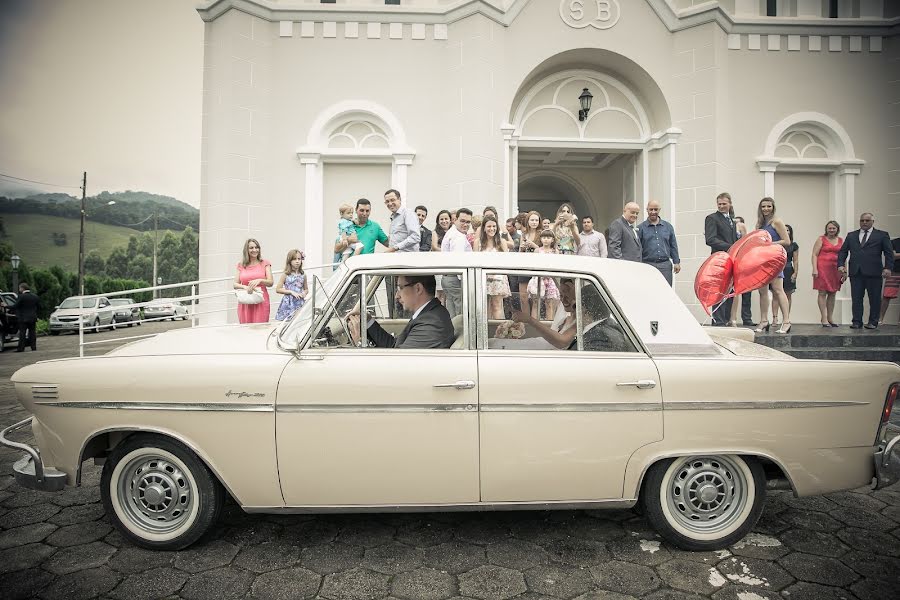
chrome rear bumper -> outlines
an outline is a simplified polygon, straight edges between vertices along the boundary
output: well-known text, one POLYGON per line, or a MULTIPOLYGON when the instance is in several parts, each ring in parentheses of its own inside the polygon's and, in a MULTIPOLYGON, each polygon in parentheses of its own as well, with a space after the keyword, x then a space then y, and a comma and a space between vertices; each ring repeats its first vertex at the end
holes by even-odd
POLYGON ((28 445, 10 440, 8 435, 31 424, 33 416, 0 431, 0 444, 9 447, 25 451, 26 455, 14 463, 13 468, 16 482, 23 487, 44 491, 59 491, 65 488, 67 479, 66 474, 53 468, 47 468, 43 464, 38 450, 28 445))
POLYGON ((893 438, 888 439, 883 443, 875 447, 874 455, 875 473, 872 484, 872 489, 880 489, 892 485, 900 480, 900 452, 896 452, 900 446, 900 429, 889 425, 888 432, 896 434, 893 438))

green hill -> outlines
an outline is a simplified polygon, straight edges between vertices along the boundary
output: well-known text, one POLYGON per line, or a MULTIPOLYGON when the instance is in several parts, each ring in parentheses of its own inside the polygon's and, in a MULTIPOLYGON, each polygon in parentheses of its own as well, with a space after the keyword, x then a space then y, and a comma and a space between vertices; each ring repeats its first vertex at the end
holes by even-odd
MULTIPOLYGON (((2 215, 7 237, 3 240, 9 242, 30 268, 47 268, 58 265, 72 272, 77 272, 80 220, 76 219, 36 214, 13 214, 7 213, 2 215), (66 245, 56 245, 53 234, 65 234, 66 245)), ((105 259, 115 246, 127 246, 130 236, 142 234, 134 229, 94 222, 88 219, 85 224, 85 255, 96 248, 105 259)), ((166 230, 160 229, 160 238, 166 230)))

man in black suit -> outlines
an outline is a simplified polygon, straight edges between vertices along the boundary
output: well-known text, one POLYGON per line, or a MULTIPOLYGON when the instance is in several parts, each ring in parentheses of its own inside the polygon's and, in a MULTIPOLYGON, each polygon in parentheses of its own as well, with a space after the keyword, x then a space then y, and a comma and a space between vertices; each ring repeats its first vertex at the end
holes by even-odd
MULTIPOLYGON (((711 254, 720 251, 728 251, 738 238, 734 219, 730 216, 732 211, 732 200, 729 193, 723 192, 716 197, 717 211, 705 217, 705 242, 711 249, 711 254)), ((733 298, 729 298, 720 304, 713 314, 713 326, 724 326, 729 323, 733 298)))
MULTIPOLYGON (((397 283, 395 296, 406 311, 413 313, 411 318, 404 329, 396 338, 381 327, 374 319, 370 319, 367 328, 367 337, 376 347, 406 349, 449 348, 455 340, 454 330, 449 312, 435 297, 436 283, 434 276, 402 276, 397 277, 397 283)), ((358 344, 360 318, 358 313, 351 312, 347 317, 352 337, 358 344)))
POLYGON ((37 314, 39 303, 39 297, 31 291, 28 284, 24 282, 19 284, 19 293, 16 302, 13 306, 16 310, 16 315, 18 320, 19 334, 17 352, 23 352, 25 348, 26 344, 30 345, 32 351, 36 351, 36 328, 37 314))
POLYGON ((877 329, 880 310, 883 280, 890 275, 894 265, 894 258, 889 233, 874 229, 874 215, 867 212, 860 215, 860 229, 848 233, 838 255, 838 269, 842 274, 850 277, 852 305, 852 319, 851 328, 858 329, 862 327, 864 294, 869 294, 869 320, 865 325, 865 329, 877 329), (846 265, 849 254, 849 267, 846 265))

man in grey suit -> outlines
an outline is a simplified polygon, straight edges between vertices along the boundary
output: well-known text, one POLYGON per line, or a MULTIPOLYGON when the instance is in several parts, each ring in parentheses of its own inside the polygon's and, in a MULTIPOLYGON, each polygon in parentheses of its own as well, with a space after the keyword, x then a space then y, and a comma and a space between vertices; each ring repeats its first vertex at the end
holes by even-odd
POLYGON ((642 249, 641 242, 636 229, 636 224, 641 209, 635 202, 629 202, 624 207, 622 216, 616 219, 609 225, 608 246, 608 258, 627 260, 637 262, 642 262, 642 249))
MULTIPOLYGON (((374 319, 370 318, 367 325, 367 337, 375 347, 406 349, 449 348, 455 340, 454 331, 451 318, 447 310, 435 297, 436 281, 433 275, 415 276, 401 276, 397 278, 396 298, 405 310, 413 315, 402 332, 395 337, 383 329, 374 319)), ((353 340, 358 344, 360 320, 358 312, 351 312, 347 318, 353 340)))

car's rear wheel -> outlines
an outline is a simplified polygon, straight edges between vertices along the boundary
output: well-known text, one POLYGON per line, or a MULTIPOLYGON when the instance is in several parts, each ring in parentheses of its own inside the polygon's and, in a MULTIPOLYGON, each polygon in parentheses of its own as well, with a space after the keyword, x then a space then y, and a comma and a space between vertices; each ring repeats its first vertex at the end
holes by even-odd
POLYGON ((220 483, 199 458, 189 449, 177 441, 151 434, 137 434, 128 438, 114 449, 104 465, 101 481, 101 496, 107 513, 118 530, 134 544, 150 549, 173 550, 184 548, 199 539, 216 521, 224 500, 224 491, 220 483))
POLYGON ((651 466, 644 480, 641 497, 645 516, 664 539, 682 549, 696 551, 722 549, 743 538, 757 522, 763 509, 766 479, 761 465, 755 459, 733 455, 712 455, 683 457, 660 461, 651 466))

